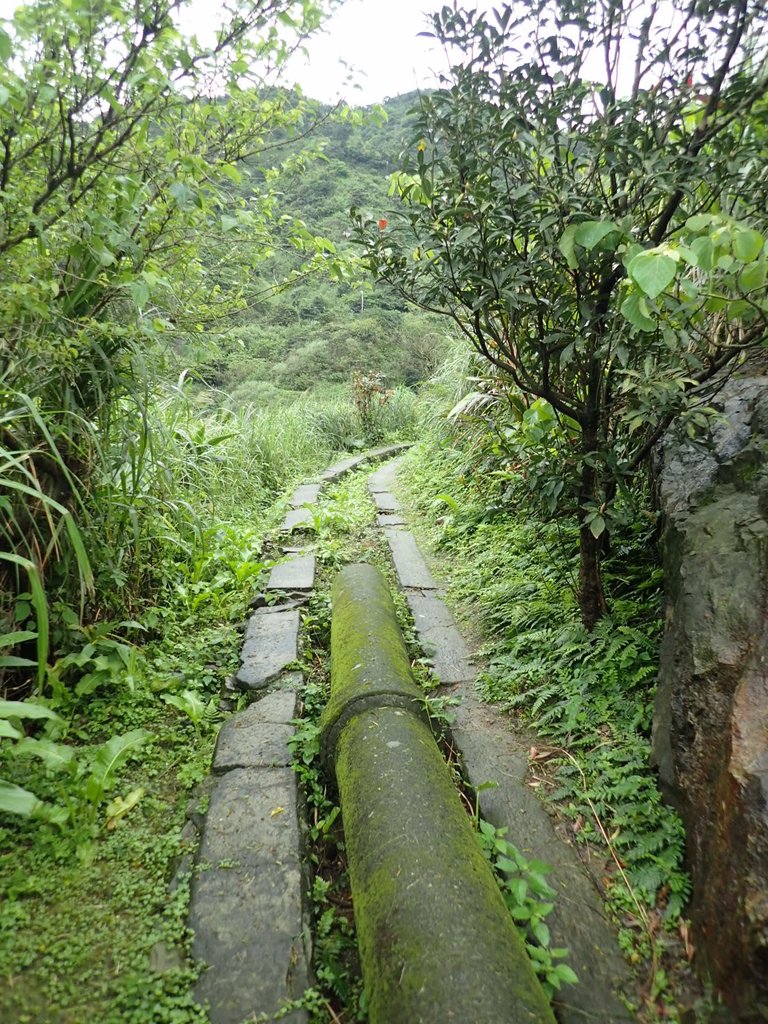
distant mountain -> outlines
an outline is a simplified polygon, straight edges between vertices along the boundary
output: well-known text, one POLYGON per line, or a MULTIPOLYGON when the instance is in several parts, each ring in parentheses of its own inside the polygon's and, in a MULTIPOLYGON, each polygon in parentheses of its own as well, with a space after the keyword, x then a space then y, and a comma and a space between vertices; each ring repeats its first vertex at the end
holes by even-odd
MULTIPOLYGON (((229 394, 234 402, 286 400, 310 389, 350 383, 355 368, 383 374, 387 386, 418 384, 435 369, 446 346, 444 321, 409 307, 386 286, 353 290, 317 274, 274 295, 267 294, 272 283, 284 281, 301 263, 286 237, 270 259, 260 265, 253 291, 264 296, 238 318, 221 353, 208 360, 204 373, 208 383, 229 394)), ((326 237, 339 247, 348 246, 349 212, 352 205, 379 215, 392 200, 388 195, 388 175, 399 167, 401 151, 408 136, 409 113, 418 99, 415 92, 386 101, 383 114, 369 111, 361 124, 340 121, 326 108, 320 113, 327 117, 306 141, 322 154, 279 178, 281 214, 304 221, 312 234, 326 237)))

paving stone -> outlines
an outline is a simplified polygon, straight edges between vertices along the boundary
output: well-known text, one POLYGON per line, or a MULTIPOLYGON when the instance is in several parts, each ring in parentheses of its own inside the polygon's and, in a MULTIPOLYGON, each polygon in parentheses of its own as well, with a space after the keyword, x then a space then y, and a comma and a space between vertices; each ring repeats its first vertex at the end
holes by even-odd
POLYGON ((322 488, 322 484, 318 483, 312 483, 299 486, 294 492, 289 503, 294 508, 298 508, 306 504, 313 504, 317 502, 319 494, 322 488))
POLYGON ((461 753, 465 774, 475 788, 491 780, 499 784, 479 793, 480 815, 495 826, 508 828, 507 837, 527 859, 539 859, 552 867, 546 879, 557 893, 555 908, 546 920, 552 934, 552 946, 569 948, 568 962, 579 976, 579 985, 565 987, 555 995, 556 1015, 561 1024, 581 1024, 588 1019, 606 1024, 629 1024, 637 1019, 626 1011, 616 993, 624 990, 629 996, 634 988, 630 970, 619 954, 617 939, 603 912, 600 898, 574 847, 555 829, 552 819, 528 782, 528 752, 536 737, 510 729, 509 719, 497 708, 482 701, 469 683, 456 686, 453 695, 460 698, 460 705, 451 711, 456 718, 451 728, 454 744, 461 753))
POLYGON ((296 716, 297 696, 295 691, 281 689, 254 702, 246 709, 228 719, 219 733, 213 761, 213 772, 221 772, 241 767, 288 767, 292 761, 292 755, 287 743, 296 729, 290 722, 296 716))
POLYGON ((328 468, 319 474, 321 480, 330 482, 334 482, 359 465, 364 460, 360 457, 353 457, 341 461, 328 468))
POLYGON ((300 508, 296 509, 290 509, 287 513, 280 527, 281 532, 288 533, 297 530, 311 529, 314 525, 314 521, 310 510, 305 508, 300 508))
POLYGON ((380 512, 397 512, 401 509, 397 498, 390 492, 377 492, 372 495, 376 505, 380 512))
POLYGON ((394 459, 384 465, 373 473, 369 479, 368 484, 369 491, 374 494, 380 492, 390 492, 394 490, 396 483, 396 478, 400 460, 394 459))
POLYGON ((423 590, 438 590, 438 585, 431 574, 411 532, 397 528, 385 527, 384 531, 391 553, 400 585, 404 588, 413 588, 423 590))
POLYGON ((267 590, 302 591, 313 589, 316 564, 314 555, 298 555, 274 567, 271 572, 267 586, 267 590))
POLYGON ((333 465, 319 474, 319 478, 324 481, 335 481, 348 472, 365 463, 395 455, 411 447, 410 443, 402 443, 394 445, 386 446, 370 450, 360 455, 349 457, 333 465))
POLYGON ((381 513, 377 515, 377 524, 380 526, 404 526, 406 522, 402 515, 398 513, 381 513))
POLYGON ((242 689, 263 689, 281 673, 288 665, 296 660, 299 623, 299 612, 295 607, 287 610, 269 611, 259 608, 249 620, 241 656, 241 665, 236 678, 242 689))
POLYGON ((292 755, 287 743, 295 731, 293 726, 262 722, 247 727, 237 720, 241 717, 237 714, 226 723, 228 727, 221 730, 217 744, 212 767, 215 774, 239 768, 289 767, 292 761, 292 755))
MULTIPOLYGON (((211 1024, 241 1024, 246 1018, 272 1021, 285 1001, 301 997, 309 982, 303 937, 307 926, 303 915, 299 833, 296 814, 296 777, 290 768, 236 769, 220 777, 212 794, 192 885, 189 922, 194 934, 192 955, 208 965, 196 984, 195 995, 200 1002, 209 1002, 211 1024)), ((302 1010, 285 1018, 293 1024, 303 1024, 307 1018, 302 1010)))
POLYGON ((420 645, 432 662, 433 671, 443 685, 474 680, 478 669, 473 665, 470 652, 455 622, 452 613, 437 594, 409 591, 406 595, 413 617, 420 645))

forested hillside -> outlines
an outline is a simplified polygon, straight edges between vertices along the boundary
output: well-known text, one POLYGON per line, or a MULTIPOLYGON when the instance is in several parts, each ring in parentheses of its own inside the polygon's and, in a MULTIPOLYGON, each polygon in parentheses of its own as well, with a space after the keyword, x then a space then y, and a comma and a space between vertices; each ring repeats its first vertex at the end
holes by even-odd
MULTIPOLYGON (((434 373, 446 351, 447 324, 408 305, 388 284, 376 284, 353 266, 329 274, 322 263, 314 270, 302 270, 314 235, 328 241, 323 254, 332 259, 331 245, 351 256, 349 210, 355 207, 380 220, 389 202, 389 175, 399 167, 404 142, 413 131, 410 113, 419 96, 415 93, 387 100, 383 106, 340 115, 340 111, 322 107, 297 159, 289 156, 276 188, 275 211, 282 223, 271 245, 272 255, 257 266, 249 290, 254 296, 248 307, 228 322, 202 369, 206 383, 223 391, 222 400, 230 403, 290 401, 305 392, 320 388, 327 394, 330 384, 350 388, 355 370, 381 377, 381 386, 416 385, 434 373)), ((256 170, 255 183, 264 177, 256 170)))

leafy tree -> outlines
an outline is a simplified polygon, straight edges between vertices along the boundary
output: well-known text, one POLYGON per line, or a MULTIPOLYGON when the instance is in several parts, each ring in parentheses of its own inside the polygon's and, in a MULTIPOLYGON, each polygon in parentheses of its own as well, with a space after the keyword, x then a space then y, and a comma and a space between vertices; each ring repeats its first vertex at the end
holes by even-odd
POLYGON ((146 367, 215 313, 238 308, 251 268, 268 252, 273 198, 267 175, 280 145, 308 127, 308 101, 268 87, 293 49, 322 21, 323 4, 312 0, 234 0, 223 8, 225 21, 206 44, 180 31, 186 0, 92 0, 88 3, 32 0, 0 26, 0 489, 0 611, 12 615, 15 594, 57 574, 66 580, 65 601, 76 601, 78 579, 87 590, 100 575, 104 600, 126 577, 113 558, 141 525, 134 503, 146 501, 153 440, 146 413, 152 382, 146 367), (263 171, 246 190, 244 162, 263 171))
POLYGON ((765 172, 766 48, 768 29, 764 5, 747 1, 652 4, 617 0, 539 0, 531 10, 504 4, 488 16, 447 6, 434 16, 434 34, 458 60, 436 91, 421 97, 413 139, 397 184, 402 204, 383 222, 356 215, 356 235, 374 272, 419 306, 449 315, 492 368, 514 418, 505 432, 509 461, 527 460, 528 479, 549 512, 578 511, 580 530, 579 598, 584 622, 591 628, 606 608, 600 573, 601 548, 616 511, 616 489, 624 489, 674 418, 684 416, 693 430, 701 421, 708 387, 751 348, 763 344, 766 332, 765 172))

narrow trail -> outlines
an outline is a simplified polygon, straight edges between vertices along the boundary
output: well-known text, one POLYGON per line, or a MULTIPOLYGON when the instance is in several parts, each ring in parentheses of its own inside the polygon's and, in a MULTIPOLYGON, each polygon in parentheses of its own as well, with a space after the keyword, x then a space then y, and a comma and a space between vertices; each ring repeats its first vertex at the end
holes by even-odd
MULTIPOLYGON (((311 934, 306 910, 300 809, 289 744, 303 677, 292 668, 298 657, 300 610, 314 587, 315 559, 307 529, 323 486, 369 461, 396 456, 404 446, 394 446, 342 461, 295 491, 279 532, 289 539, 282 549, 288 560, 276 565, 249 621, 234 687, 254 692, 250 707, 229 719, 220 732, 206 791, 210 799, 202 826, 188 922, 195 933, 193 955, 208 965, 197 985, 196 998, 209 1003, 212 1024, 240 1024, 247 1020, 270 1022, 286 1001, 299 999, 310 983, 311 934)), ((558 894, 554 911, 548 919, 554 947, 567 947, 580 984, 564 988, 554 1002, 559 1024, 627 1024, 634 1020, 617 993, 632 993, 633 982, 594 886, 579 857, 528 784, 528 756, 531 738, 510 732, 509 719, 477 696, 473 686, 478 668, 400 506, 397 493, 397 458, 374 471, 367 483, 399 582, 413 616, 418 641, 440 684, 437 694, 458 700, 450 736, 470 785, 497 784, 479 791, 480 814, 497 828, 508 828, 507 837, 527 859, 543 860, 553 868, 547 879, 558 894)), ((294 1010, 279 1020, 302 1024, 308 1019, 304 1010, 294 1010)))

